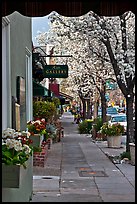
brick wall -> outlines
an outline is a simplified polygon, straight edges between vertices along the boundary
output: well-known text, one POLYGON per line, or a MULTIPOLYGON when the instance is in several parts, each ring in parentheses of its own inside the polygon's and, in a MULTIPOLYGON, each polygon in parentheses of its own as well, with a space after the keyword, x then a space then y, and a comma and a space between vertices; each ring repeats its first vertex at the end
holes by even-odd
POLYGON ((33 166, 37 166, 44 167, 46 159, 47 159, 48 153, 48 146, 47 142, 43 142, 41 146, 42 150, 41 152, 34 152, 33 155, 33 166))

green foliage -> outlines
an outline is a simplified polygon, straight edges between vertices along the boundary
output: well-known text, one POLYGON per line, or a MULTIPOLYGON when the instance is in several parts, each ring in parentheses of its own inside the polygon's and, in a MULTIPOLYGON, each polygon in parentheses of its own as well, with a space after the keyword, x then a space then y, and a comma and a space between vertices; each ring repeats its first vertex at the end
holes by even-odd
POLYGON ((47 118, 47 119, 52 117, 56 112, 56 106, 54 102, 44 101, 37 101, 33 103, 33 116, 36 118, 47 118))
POLYGON ((131 160, 131 157, 130 152, 124 152, 120 154, 120 158, 122 159, 127 158, 130 160, 131 160))
POLYGON ((23 165, 24 168, 26 168, 26 164, 25 163, 29 158, 30 155, 32 155, 32 151, 28 154, 26 154, 25 149, 20 151, 15 150, 15 148, 11 148, 11 149, 5 144, 6 145, 2 145, 2 163, 5 163, 7 165, 14 165, 18 164, 23 165))
POLYGON ((119 124, 120 123, 113 124, 111 125, 107 123, 109 122, 106 122, 106 124, 105 122, 101 128, 100 132, 105 135, 110 136, 118 136, 122 134, 123 132, 124 134, 124 126, 119 124))
POLYGON ((49 137, 50 139, 49 134, 46 130, 46 133, 44 133, 44 138, 46 141, 49 137))
POLYGON ((42 152, 42 148, 37 146, 33 146, 33 152, 42 152))
POLYGON ((92 119, 85 119, 86 123, 87 121, 88 127, 87 125, 88 131, 88 133, 91 133, 92 129, 93 121, 92 119))
POLYGON ((60 102, 59 98, 55 97, 51 99, 53 100, 52 101, 55 105, 57 108, 60 104, 60 102))
POLYGON ((100 131, 101 128, 103 124, 103 121, 101 117, 98 117, 94 119, 93 124, 94 122, 94 127, 96 131, 96 132, 100 131))
POLYGON ((82 122, 78 124, 78 130, 80 134, 85 134, 89 133, 88 125, 88 121, 85 120, 83 121, 82 122))

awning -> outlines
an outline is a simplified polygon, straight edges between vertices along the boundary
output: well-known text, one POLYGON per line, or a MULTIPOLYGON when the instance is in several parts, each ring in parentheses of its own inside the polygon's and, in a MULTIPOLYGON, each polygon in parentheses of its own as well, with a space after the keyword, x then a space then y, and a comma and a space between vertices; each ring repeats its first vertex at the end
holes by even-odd
POLYGON ((2 0, 2 17, 11 14, 15 11, 17 11, 21 14, 25 16, 32 17, 41 17, 45 16, 49 14, 53 11, 55 11, 61 15, 74 17, 84 15, 90 11, 92 11, 97 14, 101 16, 118 16, 123 14, 128 11, 133 11, 131 12, 135 13, 135 1, 131 0, 121 0, 119 1, 115 0, 111 1, 107 0, 102 0, 82 1, 83 0, 75 1, 67 1, 69 0, 61 1, 55 1, 45 0, 47 1, 40 0, 36 0, 30 1, 32 0, 17 1, 13 0, 15 1, 4 0, 3 2, 2 0))
POLYGON ((33 96, 49 96, 49 90, 45 87, 43 86, 39 83, 33 80, 33 96))

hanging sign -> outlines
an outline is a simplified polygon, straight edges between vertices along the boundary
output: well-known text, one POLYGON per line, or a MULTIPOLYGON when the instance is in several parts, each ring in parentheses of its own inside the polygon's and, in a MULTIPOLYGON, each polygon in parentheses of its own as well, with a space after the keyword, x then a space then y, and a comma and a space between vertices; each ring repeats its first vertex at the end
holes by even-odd
POLYGON ((45 65, 43 72, 44 77, 47 78, 67 78, 68 76, 68 65, 45 65))

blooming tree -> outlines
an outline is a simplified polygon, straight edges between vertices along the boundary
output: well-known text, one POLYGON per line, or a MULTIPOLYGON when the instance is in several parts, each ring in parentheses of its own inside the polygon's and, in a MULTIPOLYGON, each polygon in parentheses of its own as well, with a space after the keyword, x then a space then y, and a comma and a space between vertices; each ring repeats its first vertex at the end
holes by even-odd
POLYGON ((127 151, 129 151, 129 142, 133 142, 134 140, 133 114, 134 91, 135 85, 135 16, 132 12, 127 12, 122 15, 116 18, 112 18, 109 20, 110 18, 106 18, 100 17, 93 13, 93 17, 95 18, 96 24, 94 28, 96 28, 96 34, 99 35, 100 40, 106 49, 116 77, 118 85, 126 99, 126 103, 127 123, 127 151))
MULTIPOLYGON (((133 131, 133 112, 135 76, 135 15, 131 12, 127 12, 120 16, 112 17, 107 17, 99 16, 93 12, 89 12, 83 16, 77 17, 66 17, 62 16, 55 12, 52 12, 49 17, 51 24, 51 29, 46 37, 47 41, 55 45, 55 53, 62 54, 72 54, 73 58, 71 59, 67 59, 67 63, 69 66, 71 72, 73 69, 73 76, 70 81, 77 85, 77 91, 82 93, 85 97, 87 93, 89 97, 88 92, 92 93, 93 85, 96 85, 97 89, 102 93, 104 93, 100 91, 103 90, 101 84, 105 84, 106 79, 111 77, 115 78, 126 100, 127 120, 127 152, 129 149, 129 142, 133 141, 134 132, 133 131), (88 84, 92 84, 91 86, 88 84)), ((56 63, 65 63, 65 58, 58 58, 56 63)))

